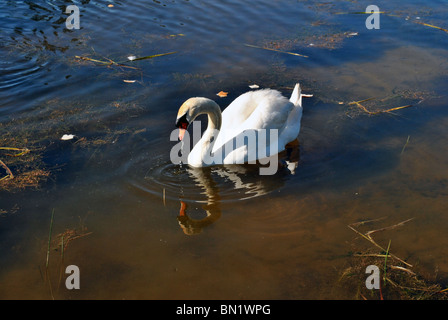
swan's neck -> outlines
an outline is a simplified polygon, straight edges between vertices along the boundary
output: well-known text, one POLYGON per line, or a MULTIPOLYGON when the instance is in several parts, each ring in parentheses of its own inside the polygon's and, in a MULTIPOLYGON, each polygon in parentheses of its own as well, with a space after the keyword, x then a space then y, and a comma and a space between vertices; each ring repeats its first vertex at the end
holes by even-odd
POLYGON ((221 111, 219 105, 214 101, 210 99, 204 98, 200 98, 198 99, 197 110, 197 115, 202 114, 207 114, 208 116, 208 126, 207 130, 220 130, 221 128, 221 124, 222 120, 221 111))
POLYGON ((208 124, 207 128, 199 142, 193 147, 192 153, 195 155, 191 162, 197 163, 209 158, 212 157, 211 152, 218 135, 221 128, 222 120, 221 112, 220 108, 218 104, 212 100, 205 98, 198 98, 196 102, 196 110, 194 118, 201 114, 207 114, 208 118, 208 124))

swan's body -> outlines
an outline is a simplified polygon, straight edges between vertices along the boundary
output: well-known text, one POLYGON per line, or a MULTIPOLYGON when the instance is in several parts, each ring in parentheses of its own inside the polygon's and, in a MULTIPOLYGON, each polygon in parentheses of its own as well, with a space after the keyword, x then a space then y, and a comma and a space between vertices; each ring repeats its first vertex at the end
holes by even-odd
POLYGON ((214 164, 242 164, 275 155, 284 150, 286 144, 296 139, 300 131, 302 112, 302 96, 310 96, 301 94, 300 85, 297 83, 289 100, 276 90, 268 89, 247 92, 236 98, 221 114, 221 110, 214 100, 203 98, 190 98, 180 107, 175 125, 180 128, 179 138, 182 140, 184 132, 190 123, 199 115, 204 113, 208 115, 208 126, 201 139, 193 148, 188 156, 188 164, 194 167, 202 167, 214 164), (257 150, 246 145, 239 146, 229 152, 229 148, 225 144, 232 139, 236 140, 239 137, 247 136, 250 131, 259 138, 261 133, 267 134, 266 144, 262 145, 264 150, 257 150), (277 129, 278 138, 270 136, 271 129, 277 129), (210 156, 214 158, 210 162, 210 156))

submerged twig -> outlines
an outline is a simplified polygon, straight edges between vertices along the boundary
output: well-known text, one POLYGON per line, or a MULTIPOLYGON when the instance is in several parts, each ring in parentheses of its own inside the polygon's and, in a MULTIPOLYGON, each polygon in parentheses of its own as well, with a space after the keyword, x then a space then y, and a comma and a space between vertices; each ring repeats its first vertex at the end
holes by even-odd
MULTIPOLYGON (((107 61, 95 59, 83 56, 75 56, 75 58, 83 60, 101 64, 107 66, 115 66, 133 69, 138 70, 140 70, 140 68, 135 67, 124 64, 124 60, 123 62, 117 62, 112 60, 108 58, 105 58, 107 61)), ((133 61, 145 60, 163 56, 170 55, 175 53, 177 52, 170 52, 166 53, 158 54, 137 58, 132 60, 133 61)))
POLYGON ((385 286, 385 281, 387 270, 387 260, 389 253, 391 242, 391 240, 389 240, 389 243, 385 254, 384 269, 384 274, 383 278, 384 280, 384 284, 385 286))
POLYGON ((8 176, 6 176, 0 179, 0 181, 6 179, 8 177, 11 179, 15 178, 14 177, 13 173, 11 171, 7 165, 1 160, 0 159, 0 164, 6 171, 8 175, 8 176))
POLYGON ((157 57, 158 57, 174 54, 178 52, 170 52, 166 53, 158 54, 147 56, 142 57, 133 59, 132 61, 136 61, 150 59, 157 57))
POLYGON ((357 12, 338 12, 334 13, 335 15, 350 14, 370 14, 368 15, 376 13, 379 14, 384 14, 387 12, 383 11, 376 11, 368 12, 364 11, 361 11, 357 12))
MULTIPOLYGON (((394 255, 377 243, 371 236, 371 234, 375 233, 375 232, 387 230, 394 228, 398 226, 402 226, 405 223, 413 219, 414 218, 412 218, 392 226, 370 231, 365 234, 355 229, 352 225, 348 225, 348 227, 361 236, 367 240, 375 246, 380 249, 384 252, 388 252, 385 257, 390 256, 403 263, 410 267, 414 267, 413 266, 405 261, 394 255)), ((356 224, 359 225, 359 223, 356 224)))
POLYGON ((59 290, 62 279, 63 268, 64 256, 64 235, 62 235, 61 244, 61 253, 60 266, 59 275, 58 290, 59 290))
POLYGON ((13 154, 6 154, 6 155, 14 157, 17 157, 25 154, 31 151, 27 148, 22 148, 4 147, 0 147, 0 150, 17 151, 21 151, 20 153, 12 155, 13 154))
MULTIPOLYGON (((30 152, 30 150, 26 148, 22 148, 4 147, 0 147, 0 150, 15 151, 20 151, 20 153, 14 154, 5 154, 12 157, 17 157, 25 154, 29 152, 30 152)), ((0 161, 0 166, 3 167, 6 171, 8 175, 4 177, 0 178, 0 181, 4 180, 8 178, 13 179, 14 177, 13 173, 12 172, 6 164, 1 160, 0 161)))
POLYGON ((50 223, 49 236, 47 248, 46 264, 46 268, 48 268, 49 262, 50 249, 51 239, 52 231, 54 216, 54 210, 53 208, 50 223))
POLYGON ((288 54, 298 56, 306 58, 308 58, 308 56, 292 52, 284 51, 279 50, 270 48, 263 47, 247 44, 243 44, 246 46, 261 49, 273 51, 288 54))
POLYGON ((64 248, 67 249, 69 242, 86 236, 92 234, 92 232, 88 232, 83 234, 73 236, 69 236, 64 245, 64 248))
POLYGON ((49 262, 50 248, 52 231, 54 218, 54 210, 53 208, 50 223, 49 236, 47 249, 46 264, 46 271, 45 269, 46 278, 48 281, 50 292, 52 298, 54 301, 54 298, 52 286, 50 277, 48 275, 48 268, 49 262))
POLYGON ((386 219, 386 217, 382 217, 380 218, 368 220, 364 220, 359 222, 352 223, 351 226, 358 226, 363 225, 368 223, 380 221, 386 219))
POLYGON ((102 64, 108 66, 113 66, 111 65, 127 68, 138 70, 140 69, 135 67, 125 65, 120 63, 115 62, 109 59, 109 61, 104 61, 90 58, 82 56, 75 56, 75 58, 87 61, 89 61, 102 64))
POLYGON ((394 286, 405 290, 409 290, 427 292, 432 294, 442 293, 443 291, 438 290, 434 290, 434 287, 412 287, 400 285, 391 280, 390 278, 386 277, 385 276, 385 280, 386 280, 394 286))
POLYGON ((363 100, 350 102, 349 105, 356 105, 362 110, 368 114, 371 115, 375 115, 383 113, 389 113, 389 112, 398 110, 410 107, 412 107, 412 105, 406 105, 398 107, 392 108, 386 110, 374 111, 369 111, 365 106, 361 104, 363 102, 373 100, 377 98, 369 98, 363 100))
POLYGON ((412 271, 411 270, 400 266, 391 265, 389 266, 391 269, 400 270, 406 272, 411 275, 415 275, 413 276, 417 275, 412 271))
POLYGON ((409 135, 405 144, 402 149, 401 154, 403 154, 405 150, 405 149, 407 146, 410 140, 410 136, 409 135))
POLYGON ((414 219, 415 218, 410 218, 410 219, 400 222, 394 225, 378 229, 369 231, 366 233, 365 234, 365 235, 370 237, 370 235, 376 232, 388 230, 393 229, 397 227, 401 226, 410 221, 414 219))
POLYGON ((448 33, 448 30, 437 26, 422 22, 418 21, 413 21, 416 23, 426 26, 441 30, 447 33, 448 33))

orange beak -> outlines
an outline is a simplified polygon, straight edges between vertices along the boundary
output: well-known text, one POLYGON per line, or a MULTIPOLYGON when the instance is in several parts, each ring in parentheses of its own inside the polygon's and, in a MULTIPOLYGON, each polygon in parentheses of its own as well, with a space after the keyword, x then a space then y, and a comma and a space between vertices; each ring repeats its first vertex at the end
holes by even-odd
POLYGON ((186 130, 187 129, 179 128, 179 139, 181 142, 183 138, 186 130))

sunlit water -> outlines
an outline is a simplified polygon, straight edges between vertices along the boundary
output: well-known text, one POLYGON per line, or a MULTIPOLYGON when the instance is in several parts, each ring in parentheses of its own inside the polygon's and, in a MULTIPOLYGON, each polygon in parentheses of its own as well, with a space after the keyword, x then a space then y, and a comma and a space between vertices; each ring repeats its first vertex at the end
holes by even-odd
POLYGON ((382 12, 379 30, 367 30, 365 10, 370 1, 314 1, 91 1, 75 2, 81 11, 80 29, 67 30, 65 4, 48 0, 35 4, 29 1, 1 1, 0 6, 0 116, 2 135, 24 137, 13 146, 40 148, 43 166, 52 176, 38 188, 0 193, 0 299, 354 299, 353 287, 340 286, 338 280, 349 262, 351 250, 370 247, 346 226, 358 221, 385 217, 384 226, 415 218, 406 225, 377 236, 385 246, 390 239, 392 252, 416 265, 418 272, 430 280, 446 284, 448 277, 447 240, 448 151, 446 142, 448 119, 446 88, 448 84, 448 33, 432 26, 448 29, 446 1, 393 1, 376 2, 382 12), (254 84, 279 90, 288 98, 296 81, 314 97, 305 99, 299 145, 292 150, 298 165, 293 172, 282 166, 274 176, 260 176, 257 166, 214 167, 196 170, 170 161, 170 150, 177 142, 169 140, 180 104, 192 95, 213 98, 223 108, 254 84), (64 267, 74 263, 81 271, 81 290, 66 290, 64 267), (412 107, 372 116, 349 102, 377 98, 365 103, 365 107, 386 109, 412 104, 412 107), (75 57, 121 62, 126 66, 106 66, 75 57), (130 62, 128 56, 142 57, 165 53, 170 55, 130 62), (75 134, 73 140, 61 141, 62 134, 75 134), (225 99, 215 95, 222 90, 229 93, 225 99), (308 57, 261 49, 265 47, 308 57), (66 248, 61 251, 60 242, 64 233, 66 248), (50 225, 52 240, 47 261, 50 225))

